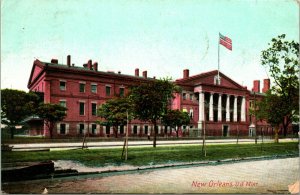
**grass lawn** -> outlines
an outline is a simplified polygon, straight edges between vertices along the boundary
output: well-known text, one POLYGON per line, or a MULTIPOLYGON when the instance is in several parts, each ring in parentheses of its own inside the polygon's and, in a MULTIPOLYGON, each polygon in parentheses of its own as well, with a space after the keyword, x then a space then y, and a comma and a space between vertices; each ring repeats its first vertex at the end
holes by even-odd
POLYGON ((177 162, 187 162, 213 160, 219 160, 231 158, 251 157, 260 156, 292 154, 299 155, 298 146, 298 142, 289 142, 285 143, 264 143, 261 151, 261 144, 241 144, 219 145, 207 145, 207 157, 202 157, 201 150, 202 146, 168 146, 153 148, 154 147, 130 148, 129 146, 128 161, 121 160, 122 149, 83 149, 45 152, 2 152, 2 163, 11 162, 27 162, 34 161, 57 160, 70 160, 78 162, 88 166, 92 166, 121 165, 135 165, 139 166, 143 165, 158 164, 177 162))

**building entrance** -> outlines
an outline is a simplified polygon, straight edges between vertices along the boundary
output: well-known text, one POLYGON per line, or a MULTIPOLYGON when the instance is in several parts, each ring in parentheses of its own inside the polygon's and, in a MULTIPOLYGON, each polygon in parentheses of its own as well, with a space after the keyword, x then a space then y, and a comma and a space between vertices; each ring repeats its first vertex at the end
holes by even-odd
POLYGON ((227 125, 223 125, 223 131, 222 129, 223 135, 223 137, 227 137, 229 134, 229 126, 227 125))

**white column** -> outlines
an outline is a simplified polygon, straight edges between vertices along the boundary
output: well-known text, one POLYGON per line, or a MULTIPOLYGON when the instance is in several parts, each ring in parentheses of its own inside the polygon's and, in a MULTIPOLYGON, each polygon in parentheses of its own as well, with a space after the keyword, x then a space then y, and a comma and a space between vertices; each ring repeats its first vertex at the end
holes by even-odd
POLYGON ((214 118, 213 113, 213 93, 210 93, 210 97, 209 108, 209 120, 212 121, 213 121, 213 116, 214 118))
POLYGON ((245 109, 245 96, 242 97, 241 110, 241 121, 244 122, 246 121, 246 117, 245 114, 246 116, 245 109))
POLYGON ((202 129, 202 124, 204 120, 204 92, 199 92, 199 116, 198 127, 201 131, 202 129))
POLYGON ((233 114, 234 122, 237 122, 237 96, 234 96, 234 110, 233 114))
POLYGON ((231 95, 227 94, 226 107, 226 121, 229 122, 230 120, 230 96, 231 95))
POLYGON ((222 121, 222 94, 219 94, 218 103, 218 121, 222 121))

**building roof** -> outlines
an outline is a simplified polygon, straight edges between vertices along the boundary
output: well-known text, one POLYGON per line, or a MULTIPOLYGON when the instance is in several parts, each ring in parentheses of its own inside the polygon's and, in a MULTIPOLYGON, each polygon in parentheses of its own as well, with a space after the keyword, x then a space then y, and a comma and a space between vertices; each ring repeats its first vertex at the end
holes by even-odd
MULTIPOLYGON (((211 71, 210 71, 202 73, 192 76, 190 76, 186 78, 177 79, 175 82, 175 83, 180 85, 195 86, 203 84, 214 85, 214 78, 217 74, 218 76, 218 70, 213 70, 211 71)), ((230 88, 234 88, 243 90, 247 90, 247 87, 241 85, 236 82, 221 72, 219 72, 219 73, 221 80, 222 78, 220 87, 229 87, 224 85, 225 81, 227 85, 230 85, 230 88), (223 79, 223 83, 222 81, 223 79)))
POLYGON ((79 74, 84 73, 87 75, 100 76, 119 77, 117 78, 131 79, 138 80, 143 82, 148 81, 155 80, 155 78, 146 77, 148 78, 146 78, 142 76, 138 76, 123 74, 121 74, 121 72, 116 73, 112 71, 110 71, 104 72, 106 71, 93 70, 83 67, 76 66, 72 65, 70 66, 63 64, 53 63, 47 62, 43 62, 38 59, 34 61, 33 65, 29 79, 27 87, 30 88, 30 87, 45 71, 46 70, 58 70, 66 72, 70 72, 79 74), (34 73, 35 71, 39 72, 35 75, 34 73), (38 67, 41 70, 37 70, 38 67))

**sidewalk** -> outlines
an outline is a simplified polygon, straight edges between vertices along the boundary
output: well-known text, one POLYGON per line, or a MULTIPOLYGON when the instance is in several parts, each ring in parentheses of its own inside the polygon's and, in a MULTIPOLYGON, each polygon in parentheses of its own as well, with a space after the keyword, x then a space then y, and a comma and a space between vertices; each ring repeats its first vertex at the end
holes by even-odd
MULTIPOLYGON (((19 144, 10 144, 9 146, 13 147, 12 151, 28 151, 33 150, 50 149, 51 151, 56 150, 66 150, 71 149, 82 148, 83 142, 75 142, 73 143, 41 143, 19 144)), ((162 146, 185 145, 201 145, 204 140, 200 139, 198 140, 169 140, 163 141, 157 140, 157 147, 162 146)), ((124 144, 123 139, 122 141, 108 142, 88 142, 84 145, 90 149, 109 148, 122 148, 124 144)), ((216 140, 206 140, 206 145, 223 144, 236 144, 237 139, 220 139, 216 140)), ((148 147, 153 145, 153 141, 151 139, 146 141, 129 141, 128 145, 131 147, 148 147)), ((243 143, 255 143, 255 139, 239 139, 239 144, 243 143)), ((296 142, 299 139, 284 138, 286 139, 280 139, 279 142, 288 142, 292 141, 296 142)), ((264 143, 268 143, 273 142, 273 139, 264 139, 264 143)), ((257 143, 261 143, 261 140, 257 140, 257 143)))
POLYGON ((103 167, 89 167, 79 163, 69 160, 57 160, 53 161, 56 169, 73 170, 78 171, 78 175, 93 174, 109 173, 137 171, 157 169, 176 167, 185 167, 202 166, 215 165, 228 164, 242 162, 246 162, 266 160, 279 159, 292 158, 296 158, 297 156, 290 154, 286 155, 277 155, 267 156, 247 157, 230 159, 218 160, 204 161, 186 162, 166 163, 162 164, 158 164, 139 166, 126 165, 116 166, 111 165, 103 167))
POLYGON ((68 167, 61 162, 55 163, 66 168, 77 168, 80 172, 74 175, 69 175, 69 177, 56 177, 49 179, 40 179, 29 181, 14 182, 3 184, 3 190, 7 193, 31 193, 39 194, 46 190, 50 194, 54 194, 95 193, 99 194, 108 193, 137 193, 141 194, 148 193, 171 193, 173 194, 184 193, 244 193, 258 194, 264 193, 287 194, 289 189, 289 185, 294 184, 299 178, 299 158, 293 157, 278 157, 274 159, 256 157, 256 159, 229 159, 225 161, 217 161, 203 162, 203 166, 198 164, 192 165, 178 165, 171 168, 172 164, 166 165, 169 167, 158 167, 152 166, 152 169, 140 167, 127 167, 121 166, 119 170, 113 167, 104 169, 91 167, 84 172, 85 167, 73 164, 68 167), (290 165, 283 168, 283 164, 290 165), (233 161, 240 163, 230 163, 233 161))

